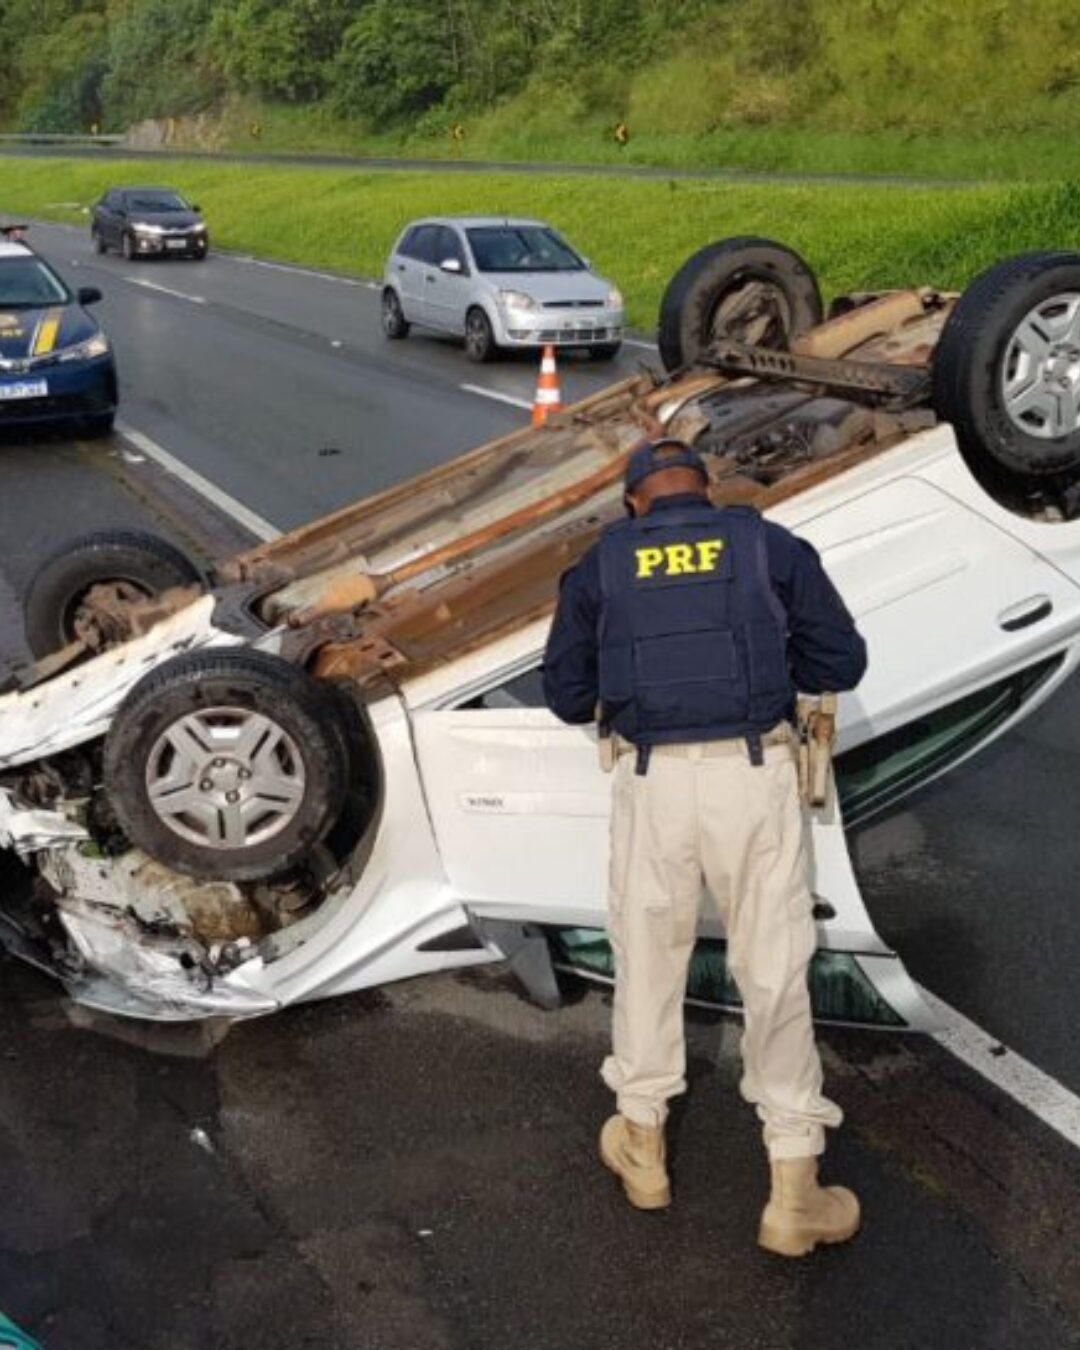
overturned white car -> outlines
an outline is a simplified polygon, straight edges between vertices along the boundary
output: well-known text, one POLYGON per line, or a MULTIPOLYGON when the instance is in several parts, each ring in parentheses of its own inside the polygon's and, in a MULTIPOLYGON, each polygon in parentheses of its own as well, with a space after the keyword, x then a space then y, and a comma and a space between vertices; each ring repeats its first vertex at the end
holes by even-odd
MULTIPOLYGON (((620 511, 626 454, 646 435, 678 434, 707 454, 715 501, 753 503, 816 544, 870 645, 870 674, 842 704, 836 796, 813 820, 820 947, 811 987, 819 1016, 894 1026, 920 1026, 923 1009, 899 959, 876 936, 850 867, 842 825, 882 809, 976 751, 1048 697, 1080 657, 1080 254, 1045 253, 1001 263, 958 298, 926 288, 842 297, 824 319, 816 281, 799 257, 771 241, 738 238, 702 249, 674 277, 661 307, 660 346, 667 374, 631 378, 557 416, 221 565, 208 580, 163 542, 127 533, 91 537, 45 565, 26 599, 27 632, 36 663, 10 673, 0 699, 0 930, 7 947, 58 976, 80 1002, 149 1019, 251 1015, 412 975, 507 957, 539 998, 557 998, 553 965, 610 975, 603 935, 609 781, 599 768, 593 731, 561 725, 542 705, 539 665, 559 575, 620 511)), ((733 1003, 719 926, 706 923, 691 983, 697 998, 733 1003)))

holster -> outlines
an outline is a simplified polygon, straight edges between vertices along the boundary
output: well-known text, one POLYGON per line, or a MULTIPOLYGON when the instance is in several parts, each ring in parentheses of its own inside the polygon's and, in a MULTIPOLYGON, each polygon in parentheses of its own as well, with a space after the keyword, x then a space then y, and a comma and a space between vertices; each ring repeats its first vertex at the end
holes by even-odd
POLYGON ((796 722, 798 742, 798 771, 800 795, 803 801, 812 808, 826 805, 829 794, 833 752, 836 736, 837 694, 823 693, 815 698, 799 697, 796 708, 796 722))

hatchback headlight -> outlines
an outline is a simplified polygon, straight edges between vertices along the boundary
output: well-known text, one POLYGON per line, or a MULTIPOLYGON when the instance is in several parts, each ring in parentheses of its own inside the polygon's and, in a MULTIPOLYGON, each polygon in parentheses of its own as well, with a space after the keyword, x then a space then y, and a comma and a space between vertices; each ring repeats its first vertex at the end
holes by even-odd
POLYGON ((607 307, 613 309, 622 309, 624 306, 624 298, 622 293, 618 288, 613 286, 609 290, 607 298, 607 307))
POLYGON ((192 226, 193 231, 197 233, 205 233, 207 229, 206 223, 198 222, 192 226))
POLYGON ((104 334, 100 332, 82 342, 64 349, 57 353, 57 361, 64 362, 87 360, 106 355, 110 350, 110 342, 104 334))
POLYGON ((136 232, 156 235, 160 235, 164 233, 164 227, 155 223, 151 223, 133 222, 133 228, 136 232))
POLYGON ((537 303, 535 299, 526 293, 515 290, 499 290, 498 294, 501 303, 508 309, 525 310, 533 310, 537 308, 537 303))

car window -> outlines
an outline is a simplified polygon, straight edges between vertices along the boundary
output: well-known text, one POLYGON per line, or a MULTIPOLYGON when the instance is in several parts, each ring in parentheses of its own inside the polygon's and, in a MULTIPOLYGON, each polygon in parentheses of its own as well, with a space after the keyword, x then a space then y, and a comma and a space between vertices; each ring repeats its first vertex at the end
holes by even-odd
POLYGON ((542 708, 546 706, 543 689, 542 667, 537 665, 476 696, 462 706, 471 710, 521 708, 542 708))
POLYGON ((426 225, 418 228, 411 256, 422 262, 436 262, 437 243, 440 227, 432 225, 426 225))
POLYGON ((70 295, 60 278, 37 257, 19 257, 15 258, 0 258, 0 311, 13 308, 35 307, 69 303, 70 295))
POLYGON ((159 213, 190 211, 190 206, 177 193, 147 190, 127 194, 127 204, 130 211, 141 211, 159 213))
POLYGON ((548 272, 585 270, 583 261, 553 230, 544 226, 485 226, 469 228, 466 233, 478 269, 482 272, 548 272))
POLYGON ((440 264, 449 259, 455 259, 461 264, 463 269, 468 270, 463 247, 456 231, 446 226, 440 228, 436 247, 437 253, 436 261, 440 264))

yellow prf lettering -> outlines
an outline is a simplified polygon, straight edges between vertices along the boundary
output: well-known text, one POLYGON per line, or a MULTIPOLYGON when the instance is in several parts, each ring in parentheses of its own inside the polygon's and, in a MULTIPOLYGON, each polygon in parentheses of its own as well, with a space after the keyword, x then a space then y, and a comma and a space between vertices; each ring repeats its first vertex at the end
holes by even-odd
POLYGON ((650 577, 663 560, 664 554, 663 549, 656 547, 643 547, 635 550, 638 567, 637 578, 646 578, 650 577))
POLYGON ((671 576, 694 572, 698 570, 693 561, 694 550, 690 544, 673 544, 665 547, 666 561, 665 574, 671 576))
POLYGON ((697 546, 698 563, 696 571, 709 572, 716 570, 717 562, 725 546, 724 540, 720 539, 698 541, 697 546))

